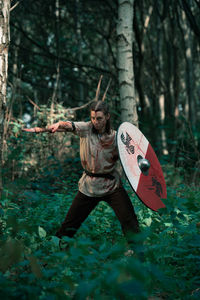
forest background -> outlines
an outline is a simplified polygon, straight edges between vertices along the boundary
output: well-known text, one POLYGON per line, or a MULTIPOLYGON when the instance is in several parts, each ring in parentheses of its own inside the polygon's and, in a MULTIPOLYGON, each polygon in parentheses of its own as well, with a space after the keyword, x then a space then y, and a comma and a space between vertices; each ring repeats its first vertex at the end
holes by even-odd
POLYGON ((21 1, 11 1, 10 18, 10 39, 8 51, 8 69, 7 92, 2 137, 2 192, 0 229, 1 233, 0 294, 6 299, 21 297, 23 299, 58 299, 62 298, 93 299, 166 299, 198 299, 200 292, 200 255, 199 222, 200 133, 199 126, 200 105, 199 101, 200 91, 200 2, 196 0, 163 1, 153 0, 140 0, 130 1, 133 15, 132 29, 133 37, 132 50, 133 56, 134 102, 137 108, 138 125, 152 145, 161 162, 167 183, 168 197, 165 201, 166 208, 155 214, 143 206, 132 192, 126 181, 124 183, 134 203, 135 209, 140 221, 142 231, 137 240, 138 252, 143 251, 145 259, 141 261, 137 256, 125 257, 124 252, 127 246, 112 211, 103 202, 81 228, 75 239, 68 241, 70 249, 67 253, 59 251, 58 241, 54 235, 56 229, 61 222, 76 192, 78 179, 82 173, 79 157, 79 143, 75 136, 62 134, 29 135, 21 131, 22 127, 45 126, 59 120, 88 120, 88 103, 95 98, 96 88, 102 74, 101 98, 110 79, 112 80, 105 99, 111 107, 113 128, 117 129, 123 119, 122 112, 124 103, 121 98, 120 90, 123 84, 119 81, 118 46, 119 35, 117 30, 119 6, 122 1, 108 0, 95 1, 89 0, 52 0, 21 1))

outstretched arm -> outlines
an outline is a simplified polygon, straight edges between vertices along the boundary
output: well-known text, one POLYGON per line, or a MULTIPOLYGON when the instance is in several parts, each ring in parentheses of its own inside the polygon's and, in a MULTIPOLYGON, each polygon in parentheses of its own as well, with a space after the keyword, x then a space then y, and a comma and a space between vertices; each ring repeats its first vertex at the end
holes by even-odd
POLYGON ((73 125, 73 122, 67 121, 60 121, 58 122, 53 124, 49 126, 48 127, 49 130, 52 130, 49 132, 55 133, 53 132, 60 131, 73 131, 74 129, 72 123, 73 125))
POLYGON ((73 131, 73 126, 71 122, 67 121, 68 122, 60 121, 51 125, 46 128, 35 127, 33 128, 22 129, 23 131, 37 133, 50 132, 48 133, 60 132, 73 131))

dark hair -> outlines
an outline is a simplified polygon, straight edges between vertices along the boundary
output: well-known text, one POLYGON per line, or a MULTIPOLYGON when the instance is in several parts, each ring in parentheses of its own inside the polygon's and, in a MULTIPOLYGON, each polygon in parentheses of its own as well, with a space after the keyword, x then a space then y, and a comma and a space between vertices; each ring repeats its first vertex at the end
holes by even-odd
MULTIPOLYGON (((90 112, 93 111, 97 112, 99 111, 103 112, 106 117, 109 113, 109 108, 107 104, 103 101, 96 101, 92 102, 92 103, 90 107, 90 112)), ((110 134, 111 129, 110 118, 107 121, 105 130, 106 132, 106 133, 110 134)), ((93 126, 93 132, 97 133, 97 131, 93 126)))

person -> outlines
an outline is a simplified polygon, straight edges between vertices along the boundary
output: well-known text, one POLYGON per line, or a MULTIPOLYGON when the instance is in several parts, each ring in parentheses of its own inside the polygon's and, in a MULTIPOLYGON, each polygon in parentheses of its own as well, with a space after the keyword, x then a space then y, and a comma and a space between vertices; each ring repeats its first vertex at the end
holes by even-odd
POLYGON ((62 239, 63 236, 73 237, 84 221, 95 208, 100 201, 105 201, 114 211, 121 225, 122 231, 127 239, 128 243, 132 243, 132 236, 139 232, 139 224, 131 201, 121 182, 119 174, 116 167, 116 163, 118 159, 118 151, 116 141, 116 131, 111 128, 109 108, 105 102, 101 101, 94 101, 90 108, 90 116, 91 120, 88 122, 82 122, 60 121, 51 125, 46 129, 37 127, 25 130, 39 133, 47 131, 54 133, 58 131, 68 132, 72 132, 80 137, 80 157, 82 166, 84 170, 81 178, 78 183, 78 191, 61 226, 56 232, 56 236, 62 239))

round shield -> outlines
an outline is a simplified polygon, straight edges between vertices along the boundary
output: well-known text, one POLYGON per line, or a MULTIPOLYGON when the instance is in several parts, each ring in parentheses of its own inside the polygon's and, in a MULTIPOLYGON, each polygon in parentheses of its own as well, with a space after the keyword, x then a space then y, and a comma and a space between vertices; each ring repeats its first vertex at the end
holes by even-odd
POLYGON ((164 204, 161 200, 167 198, 166 186, 161 166, 153 149, 148 141, 142 133, 137 127, 132 124, 128 122, 123 122, 119 127, 117 133, 117 143, 119 154, 120 159, 125 173, 131 186, 139 198, 146 206, 155 211, 166 206, 164 204))

